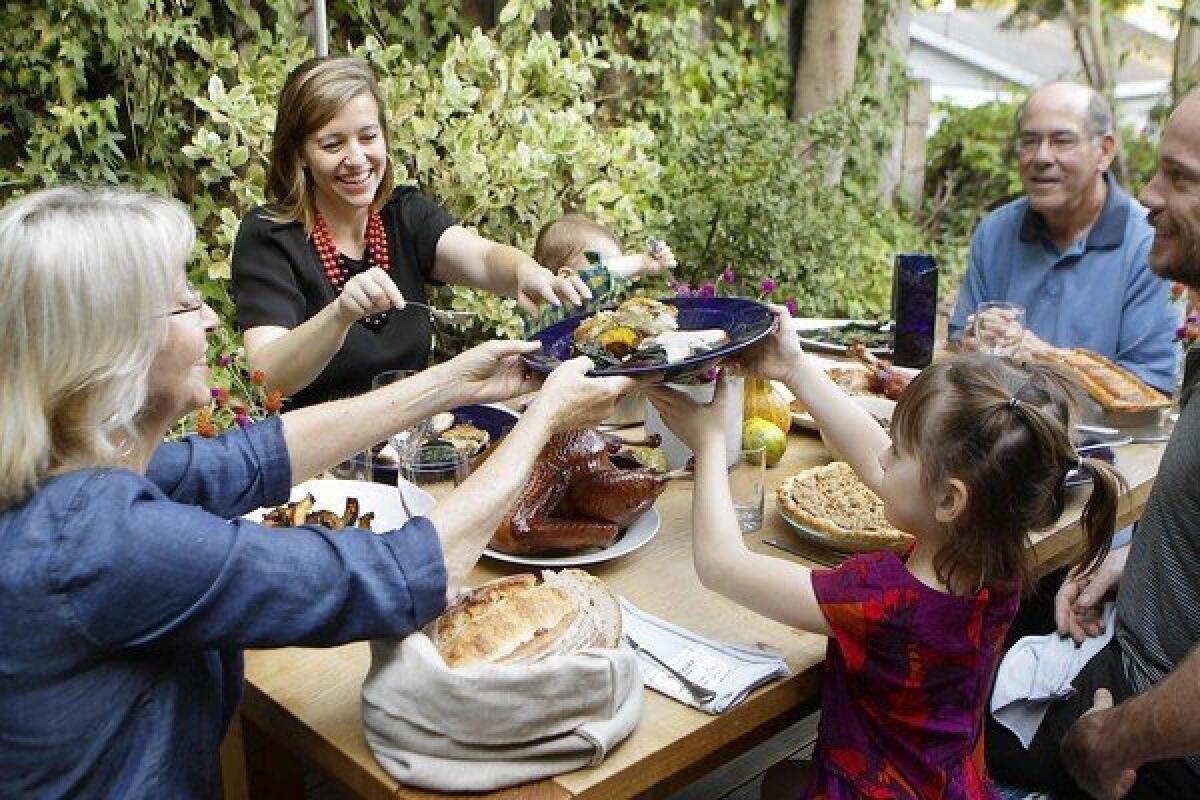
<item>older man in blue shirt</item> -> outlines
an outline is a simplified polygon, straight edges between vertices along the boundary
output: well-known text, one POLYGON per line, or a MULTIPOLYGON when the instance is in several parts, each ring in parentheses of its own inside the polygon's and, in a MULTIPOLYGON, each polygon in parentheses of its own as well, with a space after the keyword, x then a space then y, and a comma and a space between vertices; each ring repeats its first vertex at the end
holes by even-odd
POLYGON ((1026 308, 1025 350, 1032 352, 1045 347, 1080 347, 1106 356, 1162 391, 1173 392, 1179 359, 1173 336, 1176 323, 1169 301, 1169 284, 1149 271, 1146 258, 1154 236, 1143 207, 1118 186, 1108 173, 1115 147, 1111 109, 1094 90, 1077 84, 1055 83, 1034 92, 1018 114, 1019 174, 1026 195, 990 213, 975 230, 970 249, 969 265, 949 327, 949 340, 973 349, 973 316, 979 304, 993 300, 1014 303, 1026 308))

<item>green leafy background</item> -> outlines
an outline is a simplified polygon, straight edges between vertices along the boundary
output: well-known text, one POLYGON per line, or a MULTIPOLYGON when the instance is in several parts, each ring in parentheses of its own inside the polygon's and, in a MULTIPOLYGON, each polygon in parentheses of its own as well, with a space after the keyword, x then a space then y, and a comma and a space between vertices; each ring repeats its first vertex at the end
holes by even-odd
MULTIPOLYGON (((467 226, 530 251, 537 228, 567 210, 582 210, 606 222, 632 250, 651 236, 668 239, 680 260, 679 277, 700 285, 732 267, 742 292, 753 295, 764 277, 777 281, 776 300, 792 299, 805 314, 864 316, 886 314, 892 257, 897 251, 932 251, 940 257, 947 292, 961 270, 966 238, 980 214, 1018 192, 1011 146, 1012 107, 999 104, 966 111, 949 110, 929 148, 928 199, 919 210, 882 205, 876 197, 877 173, 899 121, 904 82, 901 58, 883 42, 889 3, 869 3, 855 86, 841 104, 797 123, 788 120, 792 80, 781 1, 697 4, 680 0, 509 0, 483 31, 455 0, 398 4, 337 0, 330 3, 331 50, 367 57, 376 67, 389 105, 391 149, 398 181, 418 184, 467 226), (844 164, 841 179, 829 186, 823 171, 834 151, 844 164), (891 70, 891 90, 879 92, 879 70, 891 70)), ((288 72, 311 54, 304 4, 285 0, 22 0, 1 5, 0 86, 0 200, 60 182, 117 183, 174 194, 191 208, 200 235, 191 275, 227 323, 233 319, 227 292, 230 250, 242 214, 260 202, 277 94, 288 72)), ((479 322, 456 346, 492 336, 519 336, 521 327, 512 301, 453 287, 441 302, 478 312, 479 322)), ((222 348, 236 348, 237 336, 228 330, 216 340, 222 348)), ((1135 172, 1150 150, 1133 148, 1135 172)))

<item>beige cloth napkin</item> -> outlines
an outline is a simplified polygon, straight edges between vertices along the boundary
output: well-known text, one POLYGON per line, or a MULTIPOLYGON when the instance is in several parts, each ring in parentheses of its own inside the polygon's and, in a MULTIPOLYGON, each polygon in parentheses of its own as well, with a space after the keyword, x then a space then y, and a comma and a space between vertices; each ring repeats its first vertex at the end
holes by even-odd
POLYGON ((403 784, 441 791, 491 790, 530 781, 597 764, 635 728, 641 713, 644 693, 636 655, 627 648, 590 650, 524 665, 482 665, 450 671, 426 634, 414 634, 401 641, 379 640, 371 642, 372 664, 362 690, 362 715, 366 739, 377 760, 392 777, 403 784))

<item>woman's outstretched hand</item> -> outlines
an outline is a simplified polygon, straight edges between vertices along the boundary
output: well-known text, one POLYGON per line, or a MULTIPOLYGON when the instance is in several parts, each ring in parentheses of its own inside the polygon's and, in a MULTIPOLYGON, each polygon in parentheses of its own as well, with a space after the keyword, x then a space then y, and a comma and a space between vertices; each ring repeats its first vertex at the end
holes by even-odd
POLYGON ((594 367, 592 359, 581 356, 562 363, 548 376, 526 414, 544 415, 553 432, 582 428, 600 423, 614 413, 617 401, 626 393, 657 376, 640 381, 633 378, 617 376, 588 377, 586 373, 594 367))
POLYGON ((373 267, 348 279, 337 300, 339 315, 349 322, 393 309, 403 309, 406 304, 404 297, 388 273, 379 267, 373 267))
POLYGON ((447 384, 456 386, 463 396, 463 402, 494 402, 506 400, 537 390, 542 383, 540 375, 532 374, 521 359, 521 355, 537 351, 541 347, 539 342, 493 340, 476 346, 434 368, 444 371, 447 384))
POLYGON ((592 299, 592 292, 582 280, 572 272, 556 275, 530 259, 518 267, 516 279, 516 302, 523 311, 535 316, 541 303, 548 303, 558 307, 564 303, 574 307, 581 306, 584 301, 592 299))

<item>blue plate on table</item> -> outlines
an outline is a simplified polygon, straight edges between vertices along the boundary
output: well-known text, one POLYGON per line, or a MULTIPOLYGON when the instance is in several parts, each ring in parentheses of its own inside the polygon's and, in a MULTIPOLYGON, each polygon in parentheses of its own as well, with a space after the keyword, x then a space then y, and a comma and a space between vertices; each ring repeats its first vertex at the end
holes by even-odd
MULTIPOLYGON (((452 410, 455 425, 471 424, 489 433, 489 444, 483 451, 472 458, 472 464, 497 444, 502 437, 508 433, 520 418, 517 413, 501 405, 467 405, 452 410)), ((372 479, 377 482, 396 485, 398 468, 396 464, 374 460, 372 466, 372 479)), ((453 469, 453 464, 449 462, 423 462, 422 471, 429 471, 431 479, 439 473, 450 473, 453 469)), ((355 457, 354 462, 361 466, 363 458, 361 454, 355 457)))
MULTIPOLYGON (((592 375, 634 376, 661 373, 669 380, 704 370, 721 360, 761 340, 772 332, 776 318, 763 303, 743 298, 689 298, 674 297, 659 299, 663 303, 677 307, 679 330, 722 329, 730 336, 726 343, 711 350, 693 355, 671 364, 642 364, 625 367, 606 367, 593 370, 592 375)), ((530 336, 530 341, 541 341, 542 351, 521 356, 530 369, 548 374, 563 361, 572 358, 572 335, 580 323, 593 313, 573 316, 550 325, 530 336)))
MULTIPOLYGON (((1071 469, 1065 479, 1065 487, 1070 488, 1089 485, 1093 482, 1089 474, 1083 473, 1076 469, 1071 469)), ((1104 461, 1111 465, 1116 465, 1116 451, 1112 448, 1104 447, 1087 451, 1084 455, 1089 458, 1093 458, 1104 461)), ((1087 446, 1097 444, 1102 444, 1105 440, 1092 437, 1088 437, 1078 443, 1077 446, 1087 446)))

